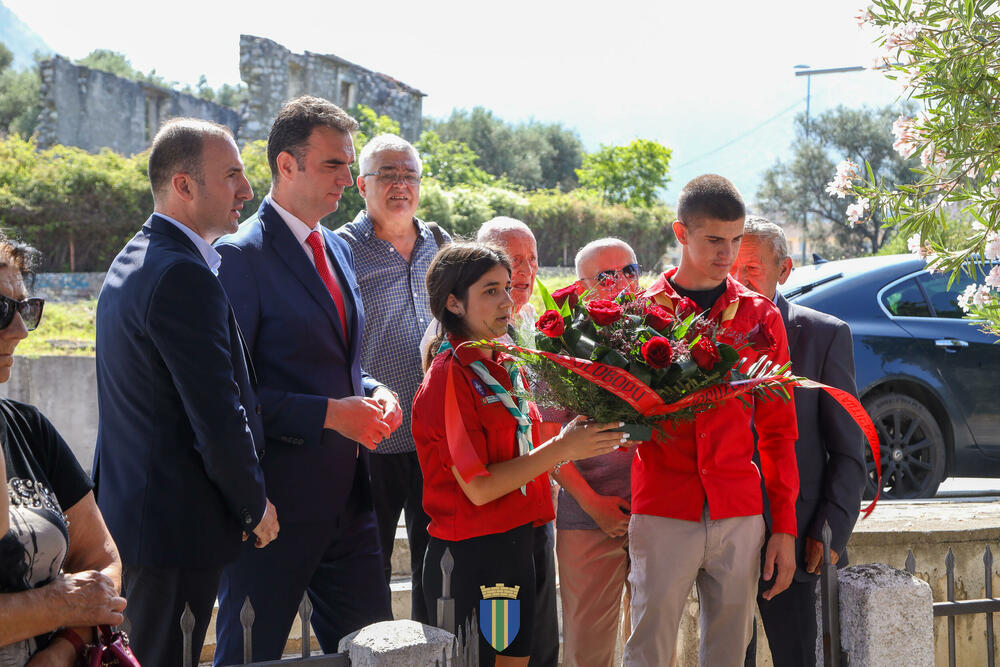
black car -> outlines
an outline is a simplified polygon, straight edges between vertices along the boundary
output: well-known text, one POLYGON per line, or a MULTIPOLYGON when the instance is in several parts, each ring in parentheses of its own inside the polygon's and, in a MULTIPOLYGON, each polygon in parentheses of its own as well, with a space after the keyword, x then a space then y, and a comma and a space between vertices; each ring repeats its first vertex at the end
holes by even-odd
MULTIPOLYGON (((950 275, 928 272, 923 259, 910 255, 868 257, 820 263, 796 268, 780 291, 792 302, 826 312, 848 322, 853 332, 857 387, 862 401, 879 433, 883 474, 882 498, 932 497, 945 477, 1000 477, 1000 347, 995 336, 983 332, 980 322, 964 318, 956 300, 966 286, 976 281, 964 272, 949 286, 950 275)), ((875 489, 874 465, 869 451, 868 497, 875 489)))

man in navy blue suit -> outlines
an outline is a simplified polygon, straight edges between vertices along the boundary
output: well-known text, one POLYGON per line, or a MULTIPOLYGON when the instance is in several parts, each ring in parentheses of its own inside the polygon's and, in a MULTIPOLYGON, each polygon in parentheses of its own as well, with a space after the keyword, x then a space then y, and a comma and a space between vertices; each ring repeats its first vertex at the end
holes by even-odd
POLYGON ((196 616, 191 655, 197 663, 215 599, 223 566, 237 558, 241 540, 254 532, 256 548, 266 546, 279 531, 275 509, 267 499, 259 458, 264 442, 257 401, 236 320, 216 273, 220 257, 209 243, 220 235, 235 230, 242 206, 253 195, 229 129, 202 120, 176 119, 164 125, 154 139, 149 159, 149 173, 155 212, 112 262, 99 298, 97 312, 97 374, 100 417, 95 462, 99 506, 122 556, 133 648, 144 666, 182 665, 183 644, 179 621, 186 602, 196 616))
POLYGON ((237 562, 225 569, 221 586, 215 665, 242 664, 242 634, 238 611, 248 595, 256 613, 253 636, 253 661, 279 659, 304 591, 313 603, 312 624, 324 652, 334 652, 341 637, 370 623, 391 619, 389 588, 384 578, 369 481, 368 452, 399 426, 402 418, 396 395, 362 370, 360 360, 364 315, 349 244, 318 223, 336 209, 344 190, 354 182, 349 168, 355 157, 351 134, 358 124, 337 106, 319 98, 302 97, 285 104, 270 130, 267 149, 273 187, 254 216, 241 225, 237 233, 219 239, 216 245, 224 260, 220 276, 247 341, 258 378, 267 453, 263 465, 268 495, 282 510, 282 534, 268 550, 245 549, 237 562))

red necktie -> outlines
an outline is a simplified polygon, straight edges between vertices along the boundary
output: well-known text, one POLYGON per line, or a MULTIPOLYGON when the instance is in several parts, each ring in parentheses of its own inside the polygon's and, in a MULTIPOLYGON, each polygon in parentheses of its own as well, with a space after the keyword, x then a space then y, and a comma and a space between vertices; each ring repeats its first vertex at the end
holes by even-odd
POLYGON ((317 272, 328 290, 334 302, 341 320, 345 343, 348 341, 344 299, 341 291, 336 281, 330 272, 327 262, 324 245, 318 230, 314 230, 307 236, 307 242, 311 248, 317 272))

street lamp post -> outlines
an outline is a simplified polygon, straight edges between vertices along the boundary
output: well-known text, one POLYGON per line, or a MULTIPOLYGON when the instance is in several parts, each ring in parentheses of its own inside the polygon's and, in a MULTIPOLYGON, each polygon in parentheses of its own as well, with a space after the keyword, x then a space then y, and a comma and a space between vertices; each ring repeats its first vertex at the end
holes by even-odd
POLYGON ((807 100, 805 131, 807 141, 809 137, 810 125, 811 85, 811 77, 814 75, 862 71, 866 68, 862 66, 853 66, 829 68, 821 68, 813 69, 809 66, 804 64, 794 65, 795 72, 795 76, 807 76, 807 100))

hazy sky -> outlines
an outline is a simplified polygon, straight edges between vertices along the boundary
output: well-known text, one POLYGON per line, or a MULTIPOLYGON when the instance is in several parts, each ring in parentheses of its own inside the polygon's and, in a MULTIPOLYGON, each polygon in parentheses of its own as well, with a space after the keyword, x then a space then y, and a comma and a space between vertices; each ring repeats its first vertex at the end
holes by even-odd
MULTIPOLYGON (((388 74, 427 93, 423 114, 440 118, 455 108, 484 106, 509 122, 530 119, 559 122, 577 131, 588 150, 641 137, 658 141, 674 149, 669 200, 689 178, 709 170, 729 175, 751 200, 763 170, 787 153, 795 114, 805 110, 806 80, 793 74, 796 63, 819 67, 870 65, 875 52, 871 33, 861 32, 850 18, 863 0, 823 0, 758 2, 706 0, 699 2, 555 2, 514 0, 502 3, 462 2, 313 2, 307 1, 218 3, 186 0, 152 3, 118 0, 61 1, 43 0, 2 0, 58 53, 76 59, 99 47, 123 52, 142 72, 154 69, 168 80, 194 84, 203 73, 211 86, 239 82, 238 47, 240 32, 268 37, 296 52, 330 53, 388 74)), ((878 106, 894 102, 899 88, 876 72, 813 76, 812 113, 840 104, 878 106)))

